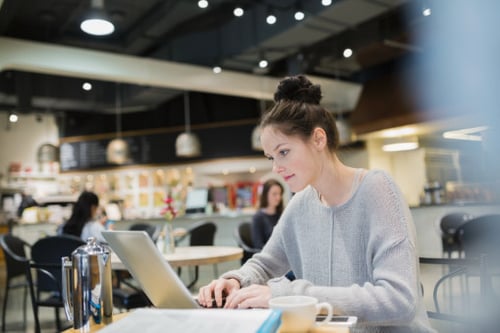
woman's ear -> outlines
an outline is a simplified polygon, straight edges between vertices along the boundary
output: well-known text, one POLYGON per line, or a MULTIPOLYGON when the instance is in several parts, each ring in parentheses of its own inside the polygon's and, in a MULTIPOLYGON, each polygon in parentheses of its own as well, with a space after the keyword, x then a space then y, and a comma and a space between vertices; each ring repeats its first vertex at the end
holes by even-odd
POLYGON ((316 127, 313 131, 312 138, 312 142, 315 147, 319 150, 320 150, 324 149, 327 144, 327 137, 326 133, 323 128, 319 127, 316 127))

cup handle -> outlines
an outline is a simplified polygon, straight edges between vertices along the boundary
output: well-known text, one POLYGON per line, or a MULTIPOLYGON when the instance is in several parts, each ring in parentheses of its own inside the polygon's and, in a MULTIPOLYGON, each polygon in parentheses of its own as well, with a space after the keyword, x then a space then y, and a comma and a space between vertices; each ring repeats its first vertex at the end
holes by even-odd
POLYGON ((333 315, 333 308, 330 303, 325 302, 321 302, 323 303, 319 303, 316 305, 317 313, 321 313, 321 309, 326 309, 328 312, 326 318, 320 321, 319 322, 320 325, 323 325, 329 322, 331 319, 333 315))

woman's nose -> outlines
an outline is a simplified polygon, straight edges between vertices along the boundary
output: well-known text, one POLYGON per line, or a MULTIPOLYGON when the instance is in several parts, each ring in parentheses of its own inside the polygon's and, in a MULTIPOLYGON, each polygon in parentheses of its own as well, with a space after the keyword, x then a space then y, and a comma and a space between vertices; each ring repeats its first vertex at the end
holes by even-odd
POLYGON ((272 171, 279 174, 283 169, 276 161, 273 161, 272 171))

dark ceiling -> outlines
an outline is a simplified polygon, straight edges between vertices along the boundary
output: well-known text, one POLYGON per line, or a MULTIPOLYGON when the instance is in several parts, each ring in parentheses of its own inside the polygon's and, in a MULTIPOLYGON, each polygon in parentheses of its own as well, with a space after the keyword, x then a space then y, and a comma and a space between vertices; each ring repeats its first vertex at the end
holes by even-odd
MULTIPOLYGON (((104 37, 91 37, 79 30, 80 21, 89 11, 92 1, 72 0, 47 0, 43 1, 21 0, 0 0, 0 36, 60 45, 211 67, 217 64, 226 70, 265 76, 279 77, 301 73, 338 80, 362 83, 379 73, 399 65, 404 56, 415 50, 410 37, 411 28, 422 22, 420 0, 336 0, 329 6, 323 6, 320 0, 262 0, 256 1, 210 0, 207 9, 198 8, 198 0, 104 0, 104 7, 117 28, 112 35, 104 37), (273 25, 265 24, 267 11, 274 11, 278 22, 273 25), (302 8, 306 18, 298 23, 292 18, 296 8, 302 8), (258 68, 257 63, 261 56, 267 58, 271 65, 264 70, 258 68), (234 17, 233 10, 237 3, 245 9, 243 17, 234 17), (353 48, 354 55, 347 60, 341 55, 345 47, 353 48)), ((0 74, 0 110, 17 110, 21 112, 42 112, 47 111, 109 114, 115 111, 116 86, 114 82, 95 82, 92 93, 81 91, 81 79, 38 73, 5 71, 0 74)), ((182 103, 182 91, 121 84, 121 105, 124 112, 165 110, 166 105, 182 103)), ((227 97, 193 92, 194 104, 205 104, 204 112, 210 112, 210 108, 220 108, 226 103, 215 100, 227 97)), ((242 99, 243 106, 256 109, 253 115, 245 113, 245 117, 259 115, 259 102, 242 99)), ((197 117, 195 113, 193 121, 215 121, 209 116, 197 117)), ((239 105, 233 98, 231 105, 239 105)), ((230 120, 220 116, 218 120, 230 120)))

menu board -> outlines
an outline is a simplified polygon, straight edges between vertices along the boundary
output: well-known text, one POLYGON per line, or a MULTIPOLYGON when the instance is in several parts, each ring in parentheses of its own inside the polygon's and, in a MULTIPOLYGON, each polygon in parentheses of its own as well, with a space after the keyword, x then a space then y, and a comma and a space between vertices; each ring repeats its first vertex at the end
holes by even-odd
MULTIPOLYGON (((175 141, 180 132, 170 132, 130 136, 125 135, 121 138, 127 142, 129 149, 129 160, 123 165, 148 164, 162 164, 200 160, 214 158, 258 155, 262 155, 261 151, 256 151, 251 148, 251 134, 255 125, 244 124, 235 126, 202 129, 194 131, 199 137, 202 147, 202 156, 191 158, 177 157, 175 153, 175 141)), ((109 143, 113 139, 93 139, 71 142, 62 138, 60 146, 60 167, 62 171, 97 169, 118 166, 107 161, 106 151, 109 143)))

